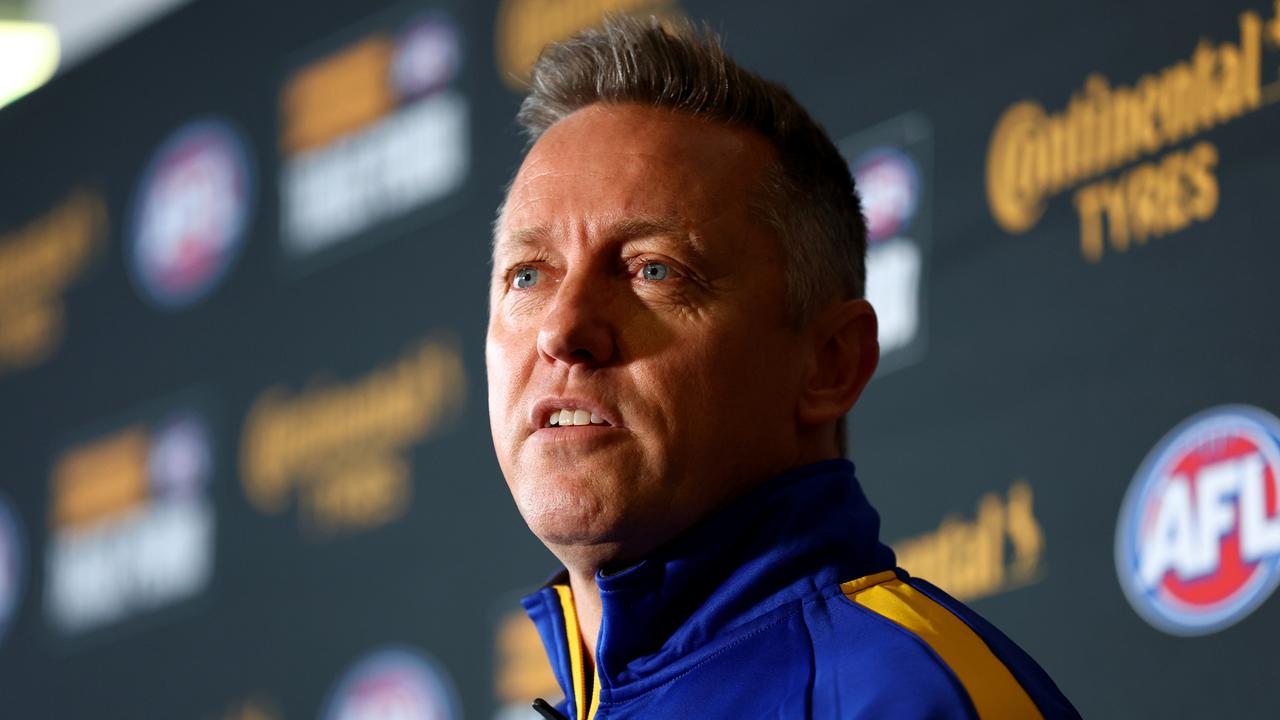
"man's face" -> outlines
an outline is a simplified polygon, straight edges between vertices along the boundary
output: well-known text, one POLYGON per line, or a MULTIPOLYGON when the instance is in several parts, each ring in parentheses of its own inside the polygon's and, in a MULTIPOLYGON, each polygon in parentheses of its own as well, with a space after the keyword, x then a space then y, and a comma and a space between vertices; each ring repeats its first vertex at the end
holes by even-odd
POLYGON ((556 553, 585 551, 605 561, 634 559, 661 544, 755 482, 791 466, 796 456, 794 429, 802 376, 798 334, 787 325, 783 254, 777 238, 750 210, 763 171, 774 156, 768 141, 752 132, 646 106, 593 104, 552 125, 529 152, 511 187, 496 241, 486 355, 492 432, 499 462, 519 508, 532 530, 556 553))

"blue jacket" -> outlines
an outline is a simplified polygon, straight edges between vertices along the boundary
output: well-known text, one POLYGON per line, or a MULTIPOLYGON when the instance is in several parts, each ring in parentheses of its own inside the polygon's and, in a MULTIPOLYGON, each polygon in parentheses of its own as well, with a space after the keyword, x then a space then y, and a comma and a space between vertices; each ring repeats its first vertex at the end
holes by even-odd
POLYGON ((878 540, 879 518, 863 494, 848 460, 832 460, 800 468, 765 483, 645 560, 616 574, 596 576, 603 606, 594 679, 584 673, 584 654, 568 584, 550 584, 522 601, 545 643, 552 666, 566 695, 559 711, 572 718, 969 718, 1079 717, 1042 668, 1015 644, 972 611, 933 586, 895 567, 893 551, 878 540))

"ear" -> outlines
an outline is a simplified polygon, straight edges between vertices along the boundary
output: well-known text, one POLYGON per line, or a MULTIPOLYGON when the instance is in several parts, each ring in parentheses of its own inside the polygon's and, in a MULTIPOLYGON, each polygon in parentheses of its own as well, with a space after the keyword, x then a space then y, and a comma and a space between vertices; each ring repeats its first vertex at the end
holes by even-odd
POLYGON ((838 420, 854 405, 877 367, 879 356, 877 319, 873 308, 864 298, 835 302, 819 314, 810 325, 807 337, 811 350, 811 365, 798 407, 799 420, 804 424, 815 425, 838 420))

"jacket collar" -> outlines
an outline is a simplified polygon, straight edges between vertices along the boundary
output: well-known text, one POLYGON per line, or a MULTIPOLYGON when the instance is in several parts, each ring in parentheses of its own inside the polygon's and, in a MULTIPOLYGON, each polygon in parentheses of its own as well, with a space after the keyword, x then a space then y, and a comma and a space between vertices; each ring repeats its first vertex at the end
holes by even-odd
MULTIPOLYGON (((649 686, 665 680, 679 660, 714 646, 717 636, 827 586, 894 568, 894 553, 878 540, 879 518, 861 491, 851 462, 839 458, 801 467, 768 481, 717 512, 646 559, 622 571, 595 577, 601 593, 603 616, 597 647, 598 694, 635 685, 649 686)), ((578 639, 566 634, 566 613, 560 604, 565 593, 553 584, 562 581, 563 573, 522 602, 538 629, 570 707, 574 707, 582 678, 575 679, 569 641, 578 639)))

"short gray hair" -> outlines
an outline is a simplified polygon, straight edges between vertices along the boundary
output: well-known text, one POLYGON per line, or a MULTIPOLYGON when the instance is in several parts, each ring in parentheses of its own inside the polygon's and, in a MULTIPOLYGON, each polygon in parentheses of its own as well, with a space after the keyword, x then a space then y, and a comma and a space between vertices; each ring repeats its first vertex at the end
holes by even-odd
POLYGON ((787 262, 786 275, 791 317, 798 325, 829 299, 862 297, 865 289, 866 227, 848 165, 825 132, 784 87, 740 67, 725 53, 716 34, 706 25, 700 30, 687 23, 612 14, 602 24, 544 49, 532 69, 529 92, 516 116, 532 145, 549 127, 579 109, 595 103, 642 103, 754 130, 769 140, 778 152, 778 161, 766 170, 756 208, 780 238, 787 262))
MULTIPOLYGON (((716 33, 705 24, 700 30, 689 23, 611 14, 601 24, 543 49, 532 69, 529 92, 516 115, 532 146, 546 130, 575 111, 596 103, 640 103, 753 130, 768 140, 777 151, 777 159, 765 172, 755 204, 761 219, 775 231, 783 247, 790 319, 799 327, 828 301, 863 297, 865 290, 866 225, 848 165, 826 133, 784 87, 740 67, 725 52, 716 33)), ((846 450, 843 419, 836 430, 841 453, 846 450)))

